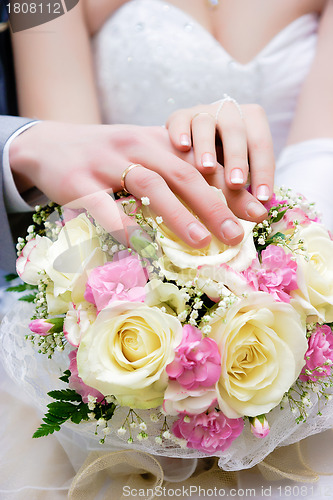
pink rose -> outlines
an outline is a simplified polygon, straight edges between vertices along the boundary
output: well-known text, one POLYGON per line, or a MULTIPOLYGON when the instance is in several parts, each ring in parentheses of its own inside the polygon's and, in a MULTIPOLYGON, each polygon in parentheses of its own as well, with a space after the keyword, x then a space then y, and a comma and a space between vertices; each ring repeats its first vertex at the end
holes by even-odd
POLYGON ((298 288, 296 272, 297 268, 296 262, 292 260, 290 255, 286 253, 280 246, 270 245, 261 253, 262 263, 260 264, 258 259, 254 259, 251 266, 242 273, 254 290, 266 292, 274 296, 275 300, 290 303, 290 292, 298 288))
POLYGON ((173 425, 172 431, 177 438, 185 439, 187 442, 187 447, 195 449, 212 454, 221 451, 225 451, 242 432, 244 425, 242 418, 234 419, 227 418, 222 412, 211 409, 211 411, 203 413, 199 415, 182 415, 173 425))
POLYGON ((69 387, 75 391, 82 396, 83 402, 88 403, 88 396, 90 395, 96 398, 97 402, 101 402, 105 397, 97 390, 88 386, 83 382, 78 373, 77 362, 77 350, 69 352, 69 356, 70 362, 69 368, 71 375, 69 378, 69 387))
POLYGON ((213 339, 207 338, 203 338, 200 330, 190 325, 183 326, 183 337, 181 342, 177 348, 174 360, 166 367, 166 371, 170 379, 177 380, 177 382, 187 389, 192 390, 201 387, 211 387, 218 381, 221 371, 221 357, 216 343, 213 339))
POLYGON ((333 336, 331 328, 327 325, 318 326, 309 339, 309 347, 305 355, 306 364, 305 364, 299 377, 303 381, 311 381, 315 382, 319 379, 330 376, 332 372, 331 367, 333 363, 333 336))
POLYGON ((116 253, 112 262, 108 262, 102 266, 97 267, 91 271, 88 279, 84 296, 87 301, 96 305, 98 312, 105 308, 113 301, 124 301, 143 302, 145 297, 144 287, 148 280, 148 275, 147 271, 143 266, 138 256, 130 254, 127 250, 116 253))

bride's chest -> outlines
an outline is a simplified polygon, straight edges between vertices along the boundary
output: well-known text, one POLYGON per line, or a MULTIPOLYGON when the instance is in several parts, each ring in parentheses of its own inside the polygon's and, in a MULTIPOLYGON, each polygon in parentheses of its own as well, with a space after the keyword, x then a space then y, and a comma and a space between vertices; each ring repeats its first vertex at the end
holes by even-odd
MULTIPOLYGON (((125 6, 128 13, 128 20, 132 21, 144 9, 147 20, 152 19, 157 22, 155 27, 159 28, 160 15, 165 16, 165 21, 170 23, 168 32, 171 37, 178 27, 177 19, 173 16, 168 15, 167 11, 171 5, 177 8, 180 19, 183 13, 204 29, 206 33, 216 40, 224 50, 240 63, 245 64, 252 60, 272 39, 295 20, 309 13, 320 13, 324 6, 326 0, 277 0, 218 0, 171 0, 164 2, 160 0, 152 0, 148 8, 140 6, 142 0, 100 0, 97 4, 94 0, 94 6, 90 10, 90 16, 100 17, 102 26, 112 15, 117 16, 119 8, 125 6), (153 4, 164 4, 165 12, 157 6, 153 4)), ((85 0, 88 4, 93 0, 85 0)))

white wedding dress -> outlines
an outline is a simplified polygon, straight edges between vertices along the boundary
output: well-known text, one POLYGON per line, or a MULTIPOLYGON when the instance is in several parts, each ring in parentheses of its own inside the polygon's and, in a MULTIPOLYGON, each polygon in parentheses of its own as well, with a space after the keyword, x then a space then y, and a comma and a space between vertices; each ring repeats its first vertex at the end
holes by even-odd
MULTIPOLYGON (((301 87, 310 68, 316 49, 318 22, 316 14, 307 14, 294 21, 272 39, 268 45, 247 64, 241 64, 233 59, 213 37, 195 20, 179 9, 161 0, 131 0, 119 9, 104 25, 92 42, 100 100, 105 123, 129 123, 147 125, 163 125, 169 114, 177 108, 216 101, 226 93, 243 103, 257 102, 265 108, 273 135, 276 157, 282 156, 278 164, 276 183, 296 188, 318 203, 322 211, 331 212, 331 201, 327 188, 327 177, 324 185, 309 183, 304 174, 299 178, 299 151, 293 147, 283 151, 301 87), (295 173, 286 167, 295 153, 297 157, 295 173)), ((73 444, 63 435, 60 445, 55 436, 31 441, 30 436, 40 422, 40 416, 33 412, 28 401, 20 401, 15 397, 20 391, 4 374, 0 387, 2 428, 0 432, 1 446, 0 457, 6 465, 0 467, 0 499, 57 500, 65 497, 74 471, 85 458, 80 448, 73 450, 73 444)), ((239 474, 239 488, 251 488, 257 480, 257 498, 261 498, 261 487, 268 488, 269 483, 245 471, 239 474)), ((333 478, 322 476, 319 486, 310 486, 302 498, 320 498, 321 489, 333 483, 333 478)), ((330 140, 323 140, 325 157, 322 162, 325 173, 333 150, 330 140)), ((328 440, 318 435, 313 441, 315 448, 322 450, 328 440)), ((269 498, 285 498, 282 491, 275 490, 269 498)), ((309 144, 305 142, 302 148, 307 160, 309 144)), ((333 218, 326 218, 333 229, 333 218)), ((279 482, 274 488, 285 484, 279 482)))

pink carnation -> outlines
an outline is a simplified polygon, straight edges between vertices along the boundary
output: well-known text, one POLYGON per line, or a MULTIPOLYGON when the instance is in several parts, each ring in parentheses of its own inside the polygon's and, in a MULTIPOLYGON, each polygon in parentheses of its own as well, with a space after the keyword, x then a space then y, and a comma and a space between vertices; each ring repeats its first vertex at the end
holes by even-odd
POLYGON ((234 419, 229 419, 220 411, 213 410, 197 415, 182 415, 173 425, 172 431, 177 438, 185 439, 187 442, 187 447, 195 449, 212 454, 219 451, 225 451, 242 432, 244 425, 242 418, 234 419))
POLYGON ((332 372, 331 367, 333 363, 333 336, 331 328, 327 325, 317 326, 316 330, 309 339, 309 346, 305 356, 306 363, 299 377, 303 381, 311 381, 315 382, 321 378, 330 376, 332 372), (310 374, 305 373, 308 369, 312 373, 310 374))
POLYGON ((286 212, 282 220, 286 227, 286 229, 294 229, 295 227, 295 221, 297 221, 300 225, 304 226, 310 224, 313 219, 310 219, 306 213, 300 208, 296 207, 296 208, 291 209, 286 212))
POLYGON ((147 271, 143 266, 138 256, 130 254, 126 249, 117 253, 114 257, 112 262, 107 262, 105 265, 97 267, 91 271, 88 279, 84 296, 87 301, 96 305, 98 312, 105 308, 113 301, 130 301, 143 302, 145 297, 144 287, 148 280, 148 275, 147 271))
POLYGON ((183 337, 181 343, 177 348, 173 362, 166 367, 166 371, 170 379, 177 380, 177 382, 187 389, 192 390, 201 387, 210 387, 218 381, 221 371, 221 357, 216 343, 213 339, 207 338, 203 338, 200 330, 190 325, 183 326, 183 337))
POLYGON ((70 362, 69 368, 71 375, 69 378, 69 387, 75 391, 82 396, 83 402, 88 403, 88 396, 90 395, 96 398, 97 402, 103 401, 104 397, 99 391, 86 385, 80 377, 78 373, 77 362, 77 350, 69 352, 69 356, 70 362))
POLYGON ((262 261, 261 266, 257 258, 254 260, 249 268, 243 272, 244 276, 252 287, 257 291, 261 291, 269 293, 274 296, 277 301, 290 302, 290 292, 298 288, 296 273, 297 265, 292 259, 290 255, 286 254, 282 248, 274 245, 269 245, 261 254, 262 261))

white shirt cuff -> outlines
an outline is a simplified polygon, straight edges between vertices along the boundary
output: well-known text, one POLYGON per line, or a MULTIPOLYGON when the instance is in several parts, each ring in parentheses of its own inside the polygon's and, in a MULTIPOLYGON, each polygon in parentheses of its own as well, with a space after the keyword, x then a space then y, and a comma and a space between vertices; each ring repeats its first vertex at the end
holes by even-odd
POLYGON ((20 134, 39 122, 40 121, 33 121, 23 126, 16 131, 10 136, 5 145, 3 151, 3 171, 4 193, 4 200, 6 207, 8 213, 24 212, 28 212, 32 211, 33 207, 28 204, 22 197, 18 191, 14 181, 13 175, 10 167, 9 156, 9 152, 10 146, 13 140, 20 134))

